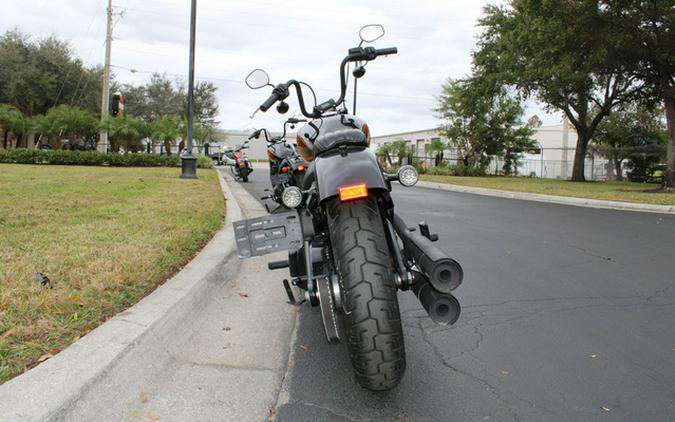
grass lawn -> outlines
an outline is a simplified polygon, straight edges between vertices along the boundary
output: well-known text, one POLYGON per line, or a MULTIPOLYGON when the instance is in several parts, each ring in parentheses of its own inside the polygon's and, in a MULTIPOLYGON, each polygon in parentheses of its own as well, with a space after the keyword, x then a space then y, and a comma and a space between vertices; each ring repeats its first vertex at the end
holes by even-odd
POLYGON ((132 305, 155 288, 189 260, 223 224, 224 201, 215 170, 200 170, 198 180, 180 180, 178 168, 123 168, 0 164, 0 384, 69 345, 110 317, 132 305), (48 276, 53 288, 42 288, 36 280, 37 270, 48 276))
POLYGON ((426 181, 484 188, 552 195, 641 203, 664 205, 675 205, 675 194, 670 193, 656 192, 660 185, 625 182, 575 182, 560 180, 519 177, 470 177, 421 175, 421 179, 426 181))

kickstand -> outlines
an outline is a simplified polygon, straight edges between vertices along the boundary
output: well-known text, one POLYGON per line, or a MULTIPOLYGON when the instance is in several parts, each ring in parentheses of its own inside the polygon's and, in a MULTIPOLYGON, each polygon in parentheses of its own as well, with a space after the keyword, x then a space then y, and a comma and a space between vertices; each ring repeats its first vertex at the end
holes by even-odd
POLYGON ((294 305, 296 304, 296 300, 289 283, 287 279, 283 279, 283 283, 284 287, 289 299, 289 303, 294 305))

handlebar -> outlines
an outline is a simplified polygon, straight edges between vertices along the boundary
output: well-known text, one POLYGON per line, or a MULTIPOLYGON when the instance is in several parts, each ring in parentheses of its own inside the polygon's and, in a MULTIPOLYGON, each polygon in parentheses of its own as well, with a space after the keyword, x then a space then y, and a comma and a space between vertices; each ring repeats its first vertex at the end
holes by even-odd
POLYGON ((288 82, 277 85, 273 90, 271 95, 260 105, 259 110, 265 112, 270 108, 278 101, 282 101, 290 95, 289 89, 291 86, 295 87, 301 111, 304 116, 310 118, 319 118, 327 111, 342 103, 346 95, 347 82, 345 78, 345 70, 346 66, 349 62, 370 61, 379 56, 394 54, 398 52, 397 47, 393 47, 378 49, 371 47, 358 47, 349 49, 348 54, 343 60, 340 67, 340 76, 341 90, 339 99, 336 101, 331 99, 315 106, 311 113, 306 110, 301 87, 299 82, 295 80, 289 80, 288 82))

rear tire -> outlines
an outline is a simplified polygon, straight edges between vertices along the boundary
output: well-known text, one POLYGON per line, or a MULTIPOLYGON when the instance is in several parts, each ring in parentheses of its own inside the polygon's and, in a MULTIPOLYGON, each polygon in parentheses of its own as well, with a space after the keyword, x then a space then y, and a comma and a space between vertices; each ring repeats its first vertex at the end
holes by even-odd
POLYGON ((390 257, 379 207, 373 198, 343 203, 336 198, 326 204, 331 242, 342 291, 345 314, 343 318, 347 342, 356 379, 363 388, 377 391, 390 389, 398 385, 402 378, 406 367, 404 342, 396 286, 390 264, 390 257))
POLYGON ((244 182, 248 182, 248 173, 246 172, 242 172, 242 181, 244 182))

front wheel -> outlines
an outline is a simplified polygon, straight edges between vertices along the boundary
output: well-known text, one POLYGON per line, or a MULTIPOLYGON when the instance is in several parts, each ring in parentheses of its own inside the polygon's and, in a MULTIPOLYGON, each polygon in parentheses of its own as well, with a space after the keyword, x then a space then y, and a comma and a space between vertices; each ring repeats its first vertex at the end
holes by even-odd
POLYGON ((336 198, 326 203, 328 222, 336 267, 342 291, 345 314, 343 318, 347 341, 355 376, 360 385, 370 390, 388 390, 399 384, 406 367, 404 342, 396 286, 390 265, 390 258, 381 214, 377 202, 373 198, 343 203, 336 198))

